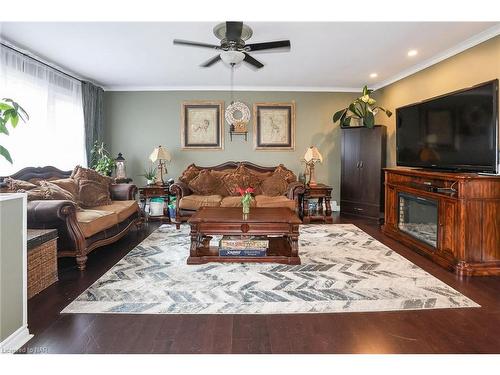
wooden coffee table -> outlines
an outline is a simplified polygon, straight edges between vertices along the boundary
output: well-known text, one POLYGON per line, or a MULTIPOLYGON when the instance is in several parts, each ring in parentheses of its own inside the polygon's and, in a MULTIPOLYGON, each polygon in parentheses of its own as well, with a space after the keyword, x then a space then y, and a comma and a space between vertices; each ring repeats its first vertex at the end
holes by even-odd
POLYGON ((209 262, 270 262, 286 264, 301 264, 298 251, 299 226, 301 222, 296 213, 288 208, 252 208, 248 217, 244 220, 241 208, 201 207, 188 221, 191 227, 191 241, 190 254, 187 260, 187 264, 203 264, 209 262), (213 235, 268 236, 269 240, 269 248, 265 257, 222 257, 218 255, 218 247, 208 245, 213 235))

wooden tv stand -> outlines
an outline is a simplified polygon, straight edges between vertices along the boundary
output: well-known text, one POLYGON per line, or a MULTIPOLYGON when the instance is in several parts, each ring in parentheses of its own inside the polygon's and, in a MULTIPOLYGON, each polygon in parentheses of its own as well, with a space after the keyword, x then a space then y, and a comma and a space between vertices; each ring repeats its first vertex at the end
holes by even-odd
POLYGON ((384 233, 426 256, 432 259, 435 263, 454 271, 459 275, 500 275, 500 176, 483 176, 473 173, 438 172, 420 169, 400 168, 385 168, 385 223, 382 228, 384 233), (437 239, 435 247, 400 230, 401 213, 399 209, 400 201, 409 195, 437 202, 437 239))

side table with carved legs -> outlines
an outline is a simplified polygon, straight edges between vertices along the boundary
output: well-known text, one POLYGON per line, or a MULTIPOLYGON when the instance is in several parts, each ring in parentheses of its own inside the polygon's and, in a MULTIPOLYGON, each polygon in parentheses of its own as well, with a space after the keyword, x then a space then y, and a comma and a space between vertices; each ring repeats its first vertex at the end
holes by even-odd
POLYGON ((322 184, 318 184, 313 186, 306 185, 301 204, 302 209, 301 215, 304 224, 315 222, 332 223, 333 221, 331 206, 331 197, 332 187, 322 184), (317 208, 313 210, 310 209, 310 202, 313 200, 317 200, 317 208))

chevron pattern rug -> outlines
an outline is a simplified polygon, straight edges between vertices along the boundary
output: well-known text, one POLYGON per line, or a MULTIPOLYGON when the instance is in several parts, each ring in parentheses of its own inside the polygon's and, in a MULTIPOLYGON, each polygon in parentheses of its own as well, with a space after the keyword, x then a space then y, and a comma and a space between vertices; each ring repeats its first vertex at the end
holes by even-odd
POLYGON ((273 314, 296 313, 326 313, 368 311, 411 310, 446 308, 479 307, 476 303, 437 279, 353 225, 342 224, 338 225, 305 225, 300 228, 299 254, 302 260, 302 265, 259 264, 253 263, 211 263, 203 265, 185 265, 190 243, 188 226, 183 226, 177 231, 174 226, 164 225, 154 232, 74 301, 64 309, 62 313, 122 313, 145 314, 273 314))

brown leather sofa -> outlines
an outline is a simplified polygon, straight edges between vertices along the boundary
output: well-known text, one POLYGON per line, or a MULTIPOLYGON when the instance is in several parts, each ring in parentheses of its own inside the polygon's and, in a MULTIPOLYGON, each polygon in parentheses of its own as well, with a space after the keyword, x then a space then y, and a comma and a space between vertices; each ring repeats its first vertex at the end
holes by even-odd
POLYGON ((255 207, 287 207, 298 212, 300 195, 305 191, 304 184, 298 182, 294 173, 282 165, 271 167, 264 167, 248 162, 235 162, 231 161, 216 166, 208 167, 201 167, 194 164, 189 165, 179 178, 177 183, 172 184, 169 191, 176 196, 176 222, 177 226, 188 219, 197 209, 203 206, 216 207, 236 207, 241 206, 241 200, 237 188, 253 187, 255 191, 255 198, 252 204, 255 207))
MULTIPOLYGON (((79 269, 84 270, 86 266, 87 254, 97 248, 114 242, 121 238, 135 225, 140 223, 140 210, 135 198, 137 187, 132 184, 110 184, 111 204, 89 208, 78 208, 71 200, 33 200, 28 202, 27 211, 28 228, 54 228, 58 230, 58 257, 75 257, 79 269)), ((54 167, 26 168, 10 176, 13 179, 37 183, 40 179, 48 181, 69 178, 73 171, 62 171, 54 167)))

